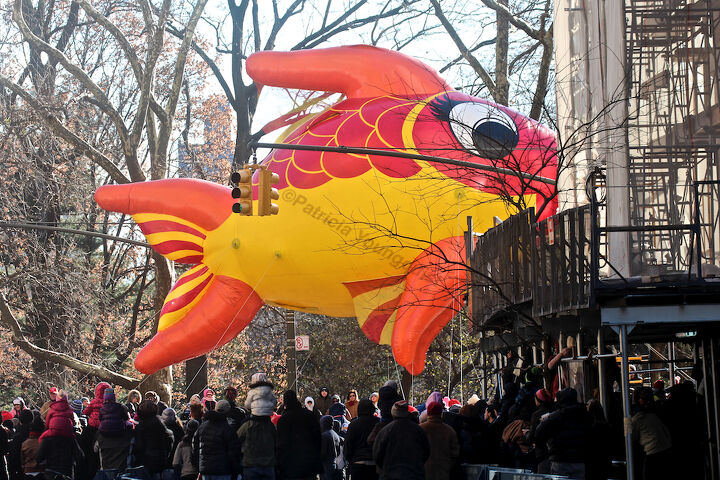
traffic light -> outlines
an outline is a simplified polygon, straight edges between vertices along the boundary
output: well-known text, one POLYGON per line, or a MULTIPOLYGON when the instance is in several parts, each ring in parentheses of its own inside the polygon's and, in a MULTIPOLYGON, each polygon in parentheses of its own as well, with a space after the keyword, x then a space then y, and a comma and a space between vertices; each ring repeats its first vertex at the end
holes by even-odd
POLYGON ((231 176, 231 182, 234 188, 231 193, 232 197, 237 200, 232 207, 232 211, 244 215, 252 216, 252 172, 250 168, 245 168, 237 172, 233 172, 231 176))
POLYGON ((272 201, 279 199, 279 194, 277 189, 271 186, 279 182, 279 175, 265 168, 261 168, 259 172, 258 205, 258 215, 260 216, 273 215, 278 214, 279 206, 272 201))

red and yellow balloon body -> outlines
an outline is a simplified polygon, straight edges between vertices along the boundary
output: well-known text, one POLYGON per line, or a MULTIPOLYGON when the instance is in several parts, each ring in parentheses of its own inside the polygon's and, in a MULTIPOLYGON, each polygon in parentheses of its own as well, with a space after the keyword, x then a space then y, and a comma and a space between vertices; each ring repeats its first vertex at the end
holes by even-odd
MULTIPOLYGON (((553 197, 550 185, 484 171, 387 156, 275 149, 263 162, 280 176, 280 215, 257 217, 232 214, 230 188, 199 180, 179 179, 101 187, 94 196, 103 209, 131 214, 155 250, 177 262, 195 265, 179 278, 164 303, 158 333, 138 355, 134 365, 145 374, 213 350, 235 337, 265 303, 306 312, 338 316, 356 316, 363 332, 375 342, 391 345, 396 361, 415 375, 423 371, 426 352, 432 340, 460 307, 466 280, 463 233, 468 215, 472 215, 476 232, 483 232, 492 225, 493 217, 506 218, 511 212, 502 196, 541 193, 543 198, 553 197)), ((555 178, 555 139, 550 130, 511 110, 452 90, 432 69, 418 61, 398 53, 365 45, 293 52, 260 52, 247 60, 247 72, 258 84, 344 93, 346 99, 292 127, 282 142, 290 144, 363 147, 432 155, 505 168, 549 178, 555 178)), ((528 195, 526 201, 534 204, 536 195, 528 195)))

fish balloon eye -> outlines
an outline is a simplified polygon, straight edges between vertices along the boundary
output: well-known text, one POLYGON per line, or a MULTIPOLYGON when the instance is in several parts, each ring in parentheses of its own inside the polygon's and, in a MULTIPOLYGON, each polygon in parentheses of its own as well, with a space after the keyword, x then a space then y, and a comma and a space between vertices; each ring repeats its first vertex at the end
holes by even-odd
POLYGON ((510 116, 498 108, 488 104, 472 102, 464 102, 453 106, 449 112, 448 117, 453 134, 464 149, 473 154, 488 159, 501 159, 511 154, 519 142, 519 135, 517 126, 510 116))

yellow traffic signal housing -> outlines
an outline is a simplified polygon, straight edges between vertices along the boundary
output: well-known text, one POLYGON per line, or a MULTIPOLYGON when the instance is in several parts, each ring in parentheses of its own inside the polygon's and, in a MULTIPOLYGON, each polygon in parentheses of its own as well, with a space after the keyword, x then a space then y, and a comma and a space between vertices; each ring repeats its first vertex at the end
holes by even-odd
POLYGON ((260 216, 273 215, 278 214, 279 206, 272 201, 279 199, 279 193, 277 189, 272 187, 272 185, 279 183, 279 176, 263 167, 259 172, 258 205, 258 215, 260 216))
POLYGON ((237 172, 232 173, 231 178, 231 182, 234 187, 230 195, 237 200, 232 207, 233 212, 250 216, 253 214, 252 201, 252 170, 249 168, 245 168, 237 172))

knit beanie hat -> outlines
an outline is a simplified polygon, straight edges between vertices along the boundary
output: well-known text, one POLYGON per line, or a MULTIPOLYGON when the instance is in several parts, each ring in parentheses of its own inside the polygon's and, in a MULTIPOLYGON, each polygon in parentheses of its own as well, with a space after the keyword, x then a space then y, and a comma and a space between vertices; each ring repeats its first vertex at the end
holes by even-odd
POLYGON ((115 393, 113 389, 111 388, 106 388, 103 397, 105 402, 115 402, 116 400, 115 393))
POLYGON ((175 410, 171 408, 167 408, 162 411, 161 418, 162 422, 166 425, 176 422, 176 418, 177 418, 175 410))
POLYGON ((71 408, 77 413, 77 412, 81 412, 83 408, 82 400, 78 399, 71 401, 70 404, 71 408))
POLYGON ((473 405, 479 401, 480 399, 477 394, 473 394, 468 400, 467 402, 469 405, 473 405))
POLYGON ((254 374, 253 374, 251 378, 251 385, 263 382, 267 382, 267 378, 265 373, 259 372, 254 374))
POLYGON ((549 393, 546 389, 543 388, 536 391, 535 396, 537 400, 543 403, 548 403, 552 402, 552 399, 549 393))
POLYGON ((408 402, 404 400, 396 402, 392 407, 391 414, 393 418, 407 418, 409 415, 408 402))
POLYGON ((222 400, 218 402, 217 403, 215 408, 215 412, 216 411, 222 414, 227 414, 230 410, 231 407, 229 402, 226 400, 222 400))

